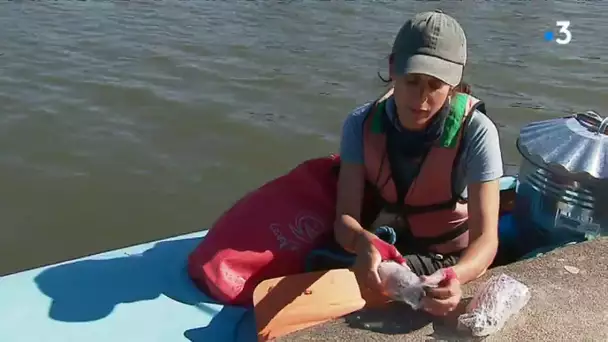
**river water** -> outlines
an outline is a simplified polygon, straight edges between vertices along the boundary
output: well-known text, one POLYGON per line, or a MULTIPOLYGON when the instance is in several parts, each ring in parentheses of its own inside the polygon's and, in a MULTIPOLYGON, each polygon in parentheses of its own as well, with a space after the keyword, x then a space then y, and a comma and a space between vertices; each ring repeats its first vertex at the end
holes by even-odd
POLYGON ((80 256, 206 228, 241 195, 296 165, 299 161, 337 151, 342 121, 352 108, 379 95, 384 87, 376 73, 384 72, 392 39, 405 19, 418 11, 440 8, 458 18, 468 34, 470 62, 465 79, 472 83, 475 94, 485 100, 490 115, 500 128, 505 163, 517 165, 519 158, 513 145, 522 124, 587 110, 608 114, 608 38, 605 21, 608 5, 600 1, 446 1, 442 2, 356 1, 75 1, 64 0, 14 1, 0 3, 0 216, 0 275, 80 256), (556 20, 569 20, 573 39, 566 46, 544 40, 544 31, 556 30, 556 20))

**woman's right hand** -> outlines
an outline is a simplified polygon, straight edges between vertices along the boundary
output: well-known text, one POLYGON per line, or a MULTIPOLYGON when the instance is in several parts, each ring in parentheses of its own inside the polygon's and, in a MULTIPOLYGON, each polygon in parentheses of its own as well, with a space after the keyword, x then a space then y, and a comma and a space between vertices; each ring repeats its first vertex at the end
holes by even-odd
POLYGON ((382 292, 381 280, 378 273, 378 269, 382 260, 381 254, 366 234, 362 234, 358 238, 356 246, 356 259, 353 266, 353 270, 360 284, 375 292, 382 292))

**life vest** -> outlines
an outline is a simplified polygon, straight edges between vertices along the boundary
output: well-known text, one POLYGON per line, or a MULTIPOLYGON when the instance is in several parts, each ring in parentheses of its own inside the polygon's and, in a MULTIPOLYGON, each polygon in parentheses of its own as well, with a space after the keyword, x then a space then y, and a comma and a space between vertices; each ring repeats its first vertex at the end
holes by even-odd
POLYGON ((455 191, 453 181, 453 171, 459 159, 462 134, 473 111, 478 108, 485 114, 483 102, 472 96, 462 93, 457 93, 450 102, 450 111, 447 116, 441 137, 428 150, 425 156, 411 165, 418 165, 418 173, 412 177, 408 190, 398 189, 392 176, 392 168, 387 151, 387 123, 385 109, 386 102, 392 94, 392 89, 372 106, 364 122, 364 157, 367 182, 371 183, 375 189, 382 215, 393 216, 393 224, 397 230, 399 237, 396 246, 406 253, 401 246, 413 249, 417 252, 422 250, 442 254, 447 254, 461 251, 468 246, 469 238, 467 221, 468 217, 467 206, 455 191))

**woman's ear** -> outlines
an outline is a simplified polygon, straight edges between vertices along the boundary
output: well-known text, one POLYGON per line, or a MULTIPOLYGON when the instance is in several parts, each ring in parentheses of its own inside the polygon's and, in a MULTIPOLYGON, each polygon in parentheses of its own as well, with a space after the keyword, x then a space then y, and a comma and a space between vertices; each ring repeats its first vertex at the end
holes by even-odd
POLYGON ((457 86, 455 87, 451 87, 448 93, 448 97, 452 97, 458 92, 457 88, 459 87, 457 86))
POLYGON ((452 95, 456 93, 457 92, 468 94, 470 95, 471 93, 471 86, 468 84, 464 82, 462 82, 452 89, 451 93, 452 95))

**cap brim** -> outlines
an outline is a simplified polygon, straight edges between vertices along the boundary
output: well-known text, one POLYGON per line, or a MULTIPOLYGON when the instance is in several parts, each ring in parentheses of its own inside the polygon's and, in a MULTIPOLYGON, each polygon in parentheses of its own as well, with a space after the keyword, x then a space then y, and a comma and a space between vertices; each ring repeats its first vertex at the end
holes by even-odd
POLYGON ((437 57, 426 55, 414 55, 407 59, 403 65, 395 65, 396 72, 406 74, 417 73, 432 76, 452 86, 457 86, 461 80, 463 72, 463 66, 460 64, 451 62, 437 57))

